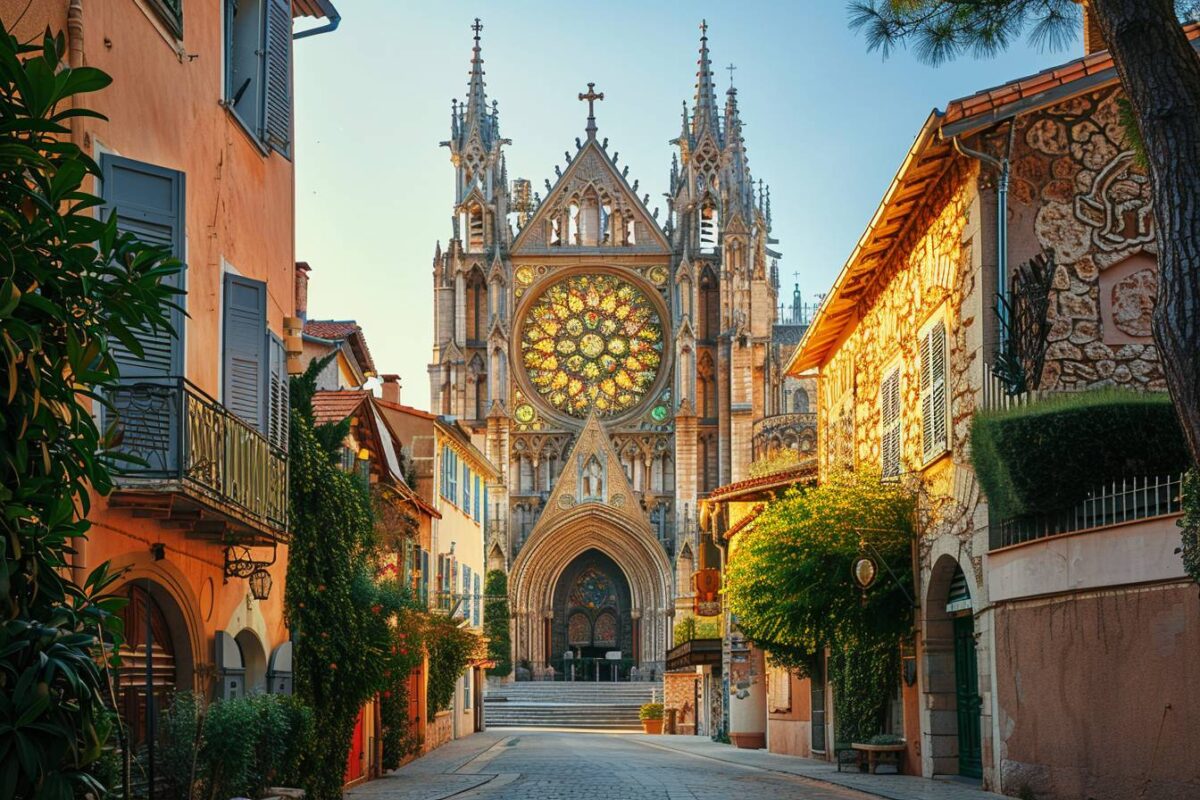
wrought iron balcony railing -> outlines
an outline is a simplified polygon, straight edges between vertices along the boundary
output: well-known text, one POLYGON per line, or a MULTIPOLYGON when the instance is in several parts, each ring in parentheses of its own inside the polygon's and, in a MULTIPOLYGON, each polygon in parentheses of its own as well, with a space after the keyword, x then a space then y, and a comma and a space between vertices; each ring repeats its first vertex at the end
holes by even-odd
POLYGON ((787 413, 769 416, 754 422, 752 437, 752 456, 754 460, 770 457, 783 450, 791 450, 803 455, 815 454, 817 432, 816 428, 817 418, 816 413, 787 413))
POLYGON ((1107 483, 1091 492, 1088 497, 1072 508, 1053 514, 1032 515, 994 522, 990 526, 990 549, 996 549, 1063 534, 1079 532, 1181 513, 1181 474, 1137 477, 1116 480, 1107 483))
POLYGON ((219 535, 232 532, 273 541, 288 540, 288 462, 286 453, 269 442, 261 433, 182 377, 131 380, 106 392, 112 408, 105 410, 106 423, 115 424, 116 453, 137 460, 120 466, 120 474, 116 476, 112 505, 140 509, 145 515, 159 516, 190 525, 193 533, 219 535))

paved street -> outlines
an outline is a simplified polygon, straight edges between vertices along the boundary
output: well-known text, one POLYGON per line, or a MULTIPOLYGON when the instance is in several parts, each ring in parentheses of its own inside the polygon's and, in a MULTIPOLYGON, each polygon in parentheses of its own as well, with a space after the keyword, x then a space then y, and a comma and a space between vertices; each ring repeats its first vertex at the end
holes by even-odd
POLYGON ((452 742, 387 777, 353 788, 348 795, 352 800, 422 800, 504 798, 527 800, 571 800, 575 798, 603 798, 607 800, 726 800, 730 798, 829 800, 868 800, 875 796, 805 778, 659 746, 645 736, 532 730, 511 730, 479 734, 452 742))

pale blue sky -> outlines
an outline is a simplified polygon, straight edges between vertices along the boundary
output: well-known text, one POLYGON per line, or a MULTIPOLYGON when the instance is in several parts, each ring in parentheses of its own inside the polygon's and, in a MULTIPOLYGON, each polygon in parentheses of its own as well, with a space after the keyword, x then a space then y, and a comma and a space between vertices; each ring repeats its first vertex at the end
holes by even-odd
POLYGON ((437 145, 448 137, 450 98, 465 95, 472 39, 469 25, 476 15, 485 22, 482 41, 489 99, 498 99, 510 178, 528 177, 539 192, 585 126, 586 106, 575 98, 593 80, 607 98, 596 106, 599 131, 662 212, 672 149, 668 143, 680 130, 681 99, 693 99, 700 20, 706 18, 722 107, 729 76, 721 67, 733 62, 751 169, 772 187, 773 217, 786 293, 796 271, 806 299, 826 290, 863 230, 927 114, 953 99, 1072 58, 1082 46, 1047 54, 1019 46, 998 58, 930 68, 903 51, 885 61, 848 28, 843 0, 576 3, 534 1, 409 3, 396 0, 338 0, 344 18, 337 32, 296 42, 297 258, 312 264, 309 318, 355 318, 363 325, 379 370, 402 375, 405 402, 427 408, 432 322, 431 259, 435 243, 450 235, 453 174, 447 150, 437 145))

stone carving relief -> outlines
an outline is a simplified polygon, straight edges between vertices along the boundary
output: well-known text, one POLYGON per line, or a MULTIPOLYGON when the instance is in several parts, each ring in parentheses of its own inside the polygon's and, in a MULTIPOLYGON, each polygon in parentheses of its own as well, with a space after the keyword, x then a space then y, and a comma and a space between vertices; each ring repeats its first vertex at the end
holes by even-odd
POLYGON ((1117 282, 1111 289, 1111 297, 1113 324, 1125 334, 1135 337, 1148 337, 1152 335, 1151 321, 1158 289, 1158 279, 1157 272, 1150 269, 1142 269, 1117 282))
POLYGON ((1119 154, 1099 172, 1089 193, 1077 198, 1074 209, 1077 218, 1091 228, 1092 242, 1103 251, 1120 250, 1154 240, 1154 228, 1148 176, 1141 170, 1134 167, 1134 153, 1127 151, 1119 154))

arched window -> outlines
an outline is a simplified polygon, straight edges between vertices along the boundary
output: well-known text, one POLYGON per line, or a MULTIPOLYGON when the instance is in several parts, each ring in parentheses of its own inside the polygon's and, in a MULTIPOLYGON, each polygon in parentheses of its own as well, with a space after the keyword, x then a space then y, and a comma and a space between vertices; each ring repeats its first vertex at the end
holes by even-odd
POLYGON ((715 341, 720 331, 720 296, 719 281, 710 268, 706 267, 701 276, 700 285, 700 301, 699 340, 708 342, 715 341))
POLYGON ((709 202, 703 205, 699 212, 699 248, 701 253, 712 253, 716 251, 718 236, 718 211, 713 203, 709 202))
POLYGON ((467 215, 468 228, 467 233, 467 252, 475 253, 483 251, 484 247, 485 228, 484 223, 484 211, 481 205, 473 204, 468 208, 467 215))
POLYGON ((572 202, 569 206, 568 213, 568 227, 567 244, 573 246, 578 246, 580 243, 580 224, 579 220, 580 216, 580 210, 579 206, 576 202, 572 202))
POLYGON ((715 371, 711 354, 706 351, 701 354, 697 367, 697 412, 701 418, 708 418, 715 417, 717 413, 715 371))
POLYGON ((488 294, 486 282, 480 270, 474 268, 467 279, 466 293, 467 327, 467 339, 472 342, 479 342, 486 338, 486 330, 488 315, 488 294))
POLYGON ((802 388, 795 389, 793 397, 793 411, 796 413, 809 413, 810 403, 808 393, 802 388))
POLYGON ((579 213, 579 239, 578 243, 580 246, 591 247, 597 246, 600 240, 601 211, 596 192, 591 192, 583 198, 579 213))

